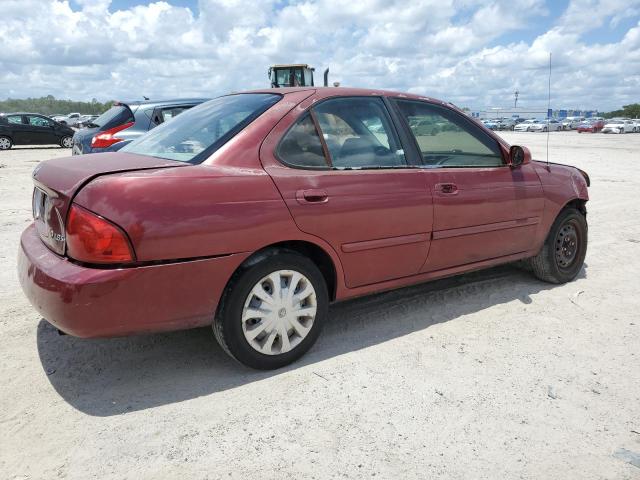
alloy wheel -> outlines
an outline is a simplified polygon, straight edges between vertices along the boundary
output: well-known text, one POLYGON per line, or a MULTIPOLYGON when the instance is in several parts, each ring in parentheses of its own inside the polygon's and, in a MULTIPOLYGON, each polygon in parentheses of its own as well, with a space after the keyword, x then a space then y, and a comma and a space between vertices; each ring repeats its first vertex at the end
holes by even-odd
POLYGON ((4 137, 0 137, 0 150, 2 150, 9 149, 11 146, 11 142, 8 138, 4 137))
POLYGON ((310 280, 302 274, 293 270, 278 270, 264 277, 253 287, 246 299, 242 312, 242 329, 246 340, 253 349, 263 354, 270 355, 279 355, 290 351, 300 344, 311 330, 316 316, 317 308, 316 292, 310 280))
POLYGON ((71 148, 73 144, 72 138, 67 136, 62 139, 62 147, 67 148, 71 148))

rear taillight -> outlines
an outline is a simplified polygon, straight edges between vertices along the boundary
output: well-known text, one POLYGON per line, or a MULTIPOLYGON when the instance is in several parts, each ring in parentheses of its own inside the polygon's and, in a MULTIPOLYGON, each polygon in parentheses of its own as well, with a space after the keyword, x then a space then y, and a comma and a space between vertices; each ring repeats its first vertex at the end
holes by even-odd
POLYGON ((66 229, 66 237, 67 253, 70 258, 81 262, 105 264, 112 263, 125 263, 134 261, 134 256, 127 236, 120 228, 96 214, 74 204, 70 208, 66 229))
POLYGON ((97 134, 92 138, 91 145, 94 148, 106 148, 114 144, 123 140, 124 139, 114 136, 119 132, 128 128, 134 125, 134 122, 129 122, 97 134))

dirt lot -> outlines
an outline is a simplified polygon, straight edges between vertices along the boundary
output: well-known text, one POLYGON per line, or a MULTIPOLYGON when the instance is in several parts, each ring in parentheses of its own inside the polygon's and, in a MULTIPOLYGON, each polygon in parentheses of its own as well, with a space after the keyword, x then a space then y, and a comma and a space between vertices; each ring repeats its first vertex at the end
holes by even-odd
MULTIPOLYGON (((640 475, 640 135, 608 136, 560 132, 551 134, 551 161, 574 164, 588 171, 593 179, 589 206, 590 242, 584 271, 575 282, 558 287, 542 283, 509 266, 332 306, 330 322, 317 345, 303 360, 280 372, 250 372, 226 358, 208 329, 114 340, 80 340, 60 335, 37 315, 23 296, 16 278, 16 254, 20 232, 30 223, 31 171, 38 161, 70 153, 60 148, 0 151, 0 191, 2 195, 0 243, 0 329, 4 340, 0 352, 0 479, 89 479, 232 478, 241 479, 300 478, 631 479, 640 475)), ((537 158, 544 158, 545 134, 504 133, 508 141, 529 146, 537 158)))

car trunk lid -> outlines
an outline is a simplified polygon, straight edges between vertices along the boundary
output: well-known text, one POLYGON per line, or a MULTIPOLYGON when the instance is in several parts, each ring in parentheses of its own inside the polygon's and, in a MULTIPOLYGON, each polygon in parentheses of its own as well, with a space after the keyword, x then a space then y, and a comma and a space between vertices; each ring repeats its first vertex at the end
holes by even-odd
POLYGON ((61 255, 65 254, 65 219, 74 196, 82 187, 93 179, 100 176, 132 171, 165 168, 186 167, 188 164, 153 157, 115 152, 76 157, 71 157, 49 160, 38 165, 33 173, 34 188, 32 202, 33 215, 36 228, 43 242, 53 251, 61 255))

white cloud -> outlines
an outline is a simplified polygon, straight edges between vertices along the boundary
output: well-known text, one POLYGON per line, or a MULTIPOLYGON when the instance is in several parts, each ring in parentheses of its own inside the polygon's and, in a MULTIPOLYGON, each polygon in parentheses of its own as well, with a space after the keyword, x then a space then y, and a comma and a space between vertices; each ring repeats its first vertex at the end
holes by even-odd
POLYGON ((557 107, 612 108, 640 99, 640 0, 575 0, 557 20, 550 17, 550 8, 541 0, 502 0, 489 3, 481 0, 307 0, 246 2, 241 0, 200 0, 198 11, 172 5, 169 0, 113 11, 110 0, 9 0, 2 0, 3 21, 0 25, 0 98, 48 95, 84 99, 199 96, 213 96, 231 91, 268 86, 266 70, 271 63, 306 62, 316 66, 318 83, 326 66, 331 67, 330 79, 346 85, 414 91, 449 100, 462 106, 479 107, 510 104, 514 89, 520 89, 522 104, 541 105, 546 101, 548 51, 553 51, 553 97, 557 107), (589 37, 594 29, 616 29, 633 24, 614 41, 589 37), (523 31, 529 39, 536 28, 541 31, 530 41, 519 40, 523 31))

